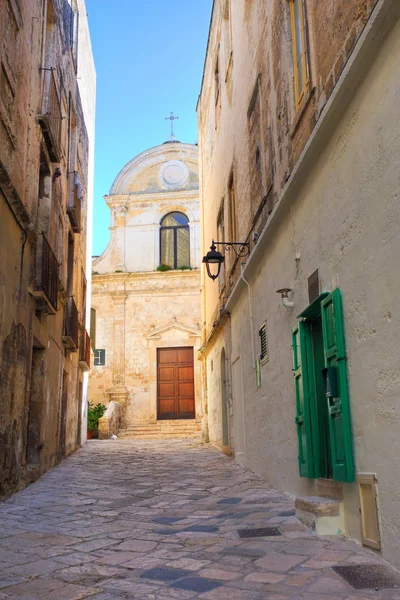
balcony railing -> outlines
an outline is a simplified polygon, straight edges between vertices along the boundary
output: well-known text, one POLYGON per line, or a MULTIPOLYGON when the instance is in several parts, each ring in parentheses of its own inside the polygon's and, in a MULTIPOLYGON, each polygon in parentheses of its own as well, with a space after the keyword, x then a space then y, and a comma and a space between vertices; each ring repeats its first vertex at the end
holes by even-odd
POLYGON ((84 371, 88 371, 90 368, 90 354, 91 348, 89 335, 86 330, 83 330, 81 336, 81 341, 79 351, 80 354, 79 359, 79 364, 80 368, 84 371))
POLYGON ((79 341, 79 325, 78 310, 76 306, 75 302, 72 296, 68 298, 68 301, 64 308, 64 320, 63 335, 62 340, 64 345, 70 349, 70 350, 75 351, 78 349, 79 341))
POLYGON ((36 257, 36 261, 35 278, 33 294, 37 300, 38 306, 38 310, 43 310, 48 313, 53 314, 57 311, 57 306, 59 283, 59 264, 54 253, 43 232, 38 238, 36 257))
POLYGON ((69 178, 70 185, 69 188, 69 195, 67 207, 67 213, 69 217, 73 231, 78 234, 81 230, 81 205, 83 193, 83 189, 80 183, 79 177, 76 172, 71 172, 69 178))
POLYGON ((61 125, 62 117, 60 103, 55 80, 54 69, 46 69, 44 79, 42 111, 38 118, 51 160, 58 163, 60 159, 60 147, 61 125))

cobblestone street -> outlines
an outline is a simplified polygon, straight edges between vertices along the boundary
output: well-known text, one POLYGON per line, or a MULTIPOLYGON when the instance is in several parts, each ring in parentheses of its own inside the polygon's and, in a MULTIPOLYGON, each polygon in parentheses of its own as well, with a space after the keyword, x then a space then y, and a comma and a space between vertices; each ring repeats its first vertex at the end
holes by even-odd
POLYGON ((0 598, 71 600, 89 597, 95 600, 149 599, 162 600, 200 598, 210 600, 273 600, 391 599, 400 598, 400 591, 393 589, 354 589, 331 568, 336 565, 381 564, 379 557, 344 538, 316 536, 295 519, 292 500, 269 488, 266 483, 225 456, 197 441, 184 440, 148 441, 118 440, 114 441, 92 441, 31 486, 0 505, 0 598), (275 526, 275 536, 239 538, 239 530, 275 526))

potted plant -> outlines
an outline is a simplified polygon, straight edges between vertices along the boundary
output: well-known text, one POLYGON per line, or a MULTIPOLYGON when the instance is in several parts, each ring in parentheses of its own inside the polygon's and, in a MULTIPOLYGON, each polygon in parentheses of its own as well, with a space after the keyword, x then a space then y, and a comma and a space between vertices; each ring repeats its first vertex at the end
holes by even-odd
POLYGON ((87 431, 87 439, 98 438, 98 424, 99 420, 103 415, 106 409, 106 406, 102 404, 94 404, 88 401, 88 408, 87 431))

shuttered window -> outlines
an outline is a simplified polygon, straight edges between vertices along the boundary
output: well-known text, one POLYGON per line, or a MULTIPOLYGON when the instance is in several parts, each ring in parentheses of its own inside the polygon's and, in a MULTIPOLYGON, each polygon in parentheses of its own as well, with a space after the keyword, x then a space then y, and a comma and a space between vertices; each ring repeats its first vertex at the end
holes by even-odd
POLYGON ((303 98, 309 84, 309 61, 307 49, 306 30, 306 23, 305 0, 290 0, 292 44, 294 76, 296 107, 300 104, 303 98))
POLYGON ((268 351, 267 334, 266 323, 264 323, 259 330, 260 346, 260 360, 261 362, 265 362, 268 358, 268 351))

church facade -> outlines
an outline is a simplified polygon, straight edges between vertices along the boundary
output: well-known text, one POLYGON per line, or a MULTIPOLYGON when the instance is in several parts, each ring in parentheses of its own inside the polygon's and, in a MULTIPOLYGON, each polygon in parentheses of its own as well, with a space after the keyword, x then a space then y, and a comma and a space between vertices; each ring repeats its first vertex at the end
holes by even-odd
POLYGON ((94 403, 119 402, 122 406, 125 425, 134 429, 168 421, 172 427, 179 422, 191 420, 199 429, 203 411, 200 380, 201 366, 197 354, 200 344, 201 313, 200 302, 200 226, 198 160, 197 146, 170 141, 137 155, 119 173, 105 199, 111 211, 110 241, 104 253, 93 260, 92 289, 92 346, 94 353, 89 388, 89 400, 94 403))

